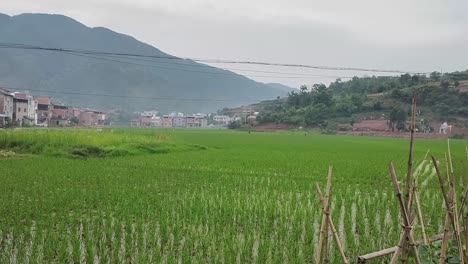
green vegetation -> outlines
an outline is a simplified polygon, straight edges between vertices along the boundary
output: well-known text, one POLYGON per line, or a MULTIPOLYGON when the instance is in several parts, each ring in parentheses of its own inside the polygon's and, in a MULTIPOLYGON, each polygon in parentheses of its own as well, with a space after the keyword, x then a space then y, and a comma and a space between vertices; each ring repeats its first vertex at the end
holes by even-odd
MULTIPOLYGON (((317 180, 323 187, 329 163, 335 166, 331 199, 331 213, 346 251, 353 263, 357 255, 395 245, 400 235, 399 209, 392 190, 387 165, 390 160, 394 161, 401 180, 406 170, 408 139, 338 136, 284 132, 280 133, 262 133, 225 130, 57 130, 0 130, 0 147, 3 153, 10 152, 21 154, 0 156, 0 263, 58 263, 82 261, 108 263, 190 263, 295 263, 312 262, 320 228, 321 212, 313 185, 317 180), (101 150, 109 150, 113 148, 128 151, 128 155, 101 155, 101 150), (167 149, 167 151, 146 151, 142 147, 167 149), (78 151, 89 158, 73 158, 78 151)), ((428 234, 434 234, 442 232, 444 217, 439 187, 431 166, 417 169, 423 172, 419 178, 421 196, 428 234)), ((457 177, 466 184, 467 165, 464 149, 466 141, 452 140, 451 145, 457 177)), ((417 161, 421 160, 429 148, 435 156, 443 157, 446 146, 445 140, 416 140, 415 156, 417 161)), ((339 262, 336 250, 332 249, 331 263, 339 262)), ((420 226, 415 226, 415 236, 421 239, 420 226)))
MULTIPOLYGON (((416 90, 418 105, 420 110, 419 117, 427 122, 432 120, 443 121, 454 121, 458 116, 468 116, 468 92, 460 89, 461 81, 468 80, 468 70, 464 72, 457 72, 441 75, 435 72, 428 77, 424 75, 413 75, 405 74, 398 77, 365 77, 361 78, 355 77, 348 81, 344 82, 338 79, 327 87, 323 84, 316 84, 311 87, 302 86, 299 92, 290 92, 287 100, 279 99, 270 101, 259 110, 261 114, 256 120, 261 123, 287 123, 299 126, 321 127, 322 128, 331 127, 335 124, 347 124, 351 125, 362 116, 381 117, 383 113, 389 121, 389 129, 405 130, 405 121, 408 115, 411 102, 412 92, 416 90)), ((420 127, 420 131, 426 128, 420 127)))
POLYGON ((72 129, 54 130, 38 129, 31 133, 31 130, 9 130, 0 132, 0 149, 6 149, 17 153, 30 154, 40 154, 57 157, 79 158, 110 157, 147 154, 167 153, 180 151, 201 150, 206 147, 192 144, 175 143, 171 141, 169 136, 163 135, 155 135, 152 133, 144 133, 132 134, 125 130, 99 129, 94 130, 84 129, 70 130, 72 129))

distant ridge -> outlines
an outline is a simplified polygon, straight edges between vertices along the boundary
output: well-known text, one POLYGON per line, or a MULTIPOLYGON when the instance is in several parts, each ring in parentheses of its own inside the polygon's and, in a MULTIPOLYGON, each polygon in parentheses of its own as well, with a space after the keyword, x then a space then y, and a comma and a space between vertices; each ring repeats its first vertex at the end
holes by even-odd
MULTIPOLYGON (((192 98, 234 100, 230 102, 222 102, 210 101, 201 103, 196 101, 125 99, 87 96, 81 95, 72 96, 58 93, 48 94, 68 104, 109 109, 132 109, 136 110, 146 108, 157 109, 163 112, 174 111, 186 111, 195 112, 214 111, 221 108, 241 105, 286 95, 289 89, 277 84, 268 85, 251 80, 244 76, 210 66, 200 67, 200 64, 190 60, 177 60, 177 64, 170 64, 162 59, 126 64, 110 60, 127 60, 119 58, 113 58, 105 60, 47 51, 0 49, 0 85, 28 89, 38 89, 62 92, 112 94, 139 97, 192 98), (133 64, 151 65, 162 68, 147 67, 133 64), (193 70, 207 72, 200 73, 193 70)), ((0 42, 9 43, 21 43, 49 47, 133 53, 162 56, 171 56, 154 47, 139 41, 132 37, 101 27, 90 28, 71 18, 61 15, 39 14, 23 14, 15 16, 0 14, 0 42)))

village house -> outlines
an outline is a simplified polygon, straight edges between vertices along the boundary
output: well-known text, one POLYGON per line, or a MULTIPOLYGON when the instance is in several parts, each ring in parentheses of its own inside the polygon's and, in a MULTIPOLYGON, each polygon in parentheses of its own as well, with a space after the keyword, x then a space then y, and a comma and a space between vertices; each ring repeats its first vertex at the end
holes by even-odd
POLYGON ((50 97, 39 96, 35 96, 33 97, 37 104, 37 123, 35 123, 39 126, 48 126, 51 116, 51 110, 52 108, 51 101, 50 97))
POLYGON ((231 120, 231 117, 224 115, 216 115, 213 117, 213 121, 217 124, 227 125, 231 120))
POLYGON ((188 116, 186 119, 186 127, 189 128, 199 128, 206 127, 207 125, 207 119, 203 117, 197 116, 188 116))
POLYGON ((37 103, 31 95, 27 93, 15 92, 13 93, 14 99, 14 106, 13 121, 16 126, 31 126, 37 124, 37 103))
POLYGON ((186 126, 186 118, 183 116, 177 116, 173 117, 173 127, 178 128, 185 128, 186 126))
POLYGON ((156 111, 143 111, 140 115, 138 119, 132 119, 130 123, 131 127, 158 127, 162 126, 162 122, 161 117, 157 116, 158 112, 156 111))
POLYGON ((66 126, 70 124, 70 120, 74 115, 74 110, 71 108, 67 106, 61 105, 55 105, 55 104, 51 106, 50 115, 49 126, 53 127, 56 126, 66 126))
POLYGON ((0 127, 3 127, 7 126, 12 125, 13 120, 14 106, 14 98, 12 94, 7 90, 2 88, 0 88, 0 127))
POLYGON ((173 127, 173 117, 169 115, 164 115, 162 118, 162 127, 173 127))
POLYGON ((104 125, 108 123, 107 116, 107 114, 103 112, 94 110, 84 110, 80 113, 79 120, 79 124, 85 126, 91 126, 104 125))

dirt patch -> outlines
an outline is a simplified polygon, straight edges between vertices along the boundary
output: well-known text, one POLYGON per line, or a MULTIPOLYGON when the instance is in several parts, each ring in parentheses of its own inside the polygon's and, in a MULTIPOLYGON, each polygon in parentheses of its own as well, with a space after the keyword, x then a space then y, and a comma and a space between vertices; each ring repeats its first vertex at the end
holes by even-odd
POLYGON ((256 131, 271 131, 282 130, 286 130, 294 128, 295 126, 293 125, 281 123, 278 124, 274 123, 264 123, 266 124, 261 124, 257 125, 254 127, 252 128, 256 131))
POLYGON ((384 131, 388 130, 387 120, 363 120, 358 122, 353 125, 353 130, 362 131, 384 131))

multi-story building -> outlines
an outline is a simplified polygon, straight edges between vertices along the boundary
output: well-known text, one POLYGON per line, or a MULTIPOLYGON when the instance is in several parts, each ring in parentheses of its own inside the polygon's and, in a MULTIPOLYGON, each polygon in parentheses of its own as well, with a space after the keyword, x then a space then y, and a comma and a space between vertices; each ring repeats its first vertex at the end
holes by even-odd
POLYGON ((231 120, 231 117, 224 115, 216 115, 213 117, 213 121, 217 124, 227 125, 231 120))
POLYGON ((34 99, 37 103, 37 123, 35 123, 39 126, 48 126, 51 118, 51 113, 52 107, 50 97, 38 96, 34 96, 34 99))
POLYGON ((175 116, 173 119, 173 127, 178 128, 185 128, 186 126, 186 118, 183 116, 175 116))
POLYGON ((51 108, 52 108, 50 112, 51 114, 49 122, 49 126, 65 126, 70 124, 70 121, 73 116, 74 118, 74 109, 70 107, 62 105, 57 105, 53 104, 51 108))
POLYGON ((186 127, 189 128, 197 128, 206 127, 207 125, 207 119, 203 117, 195 116, 188 116, 186 119, 186 127))
POLYGON ((14 99, 14 109, 13 120, 16 126, 23 126, 27 125, 28 126, 35 125, 37 122, 37 103, 31 95, 27 93, 17 92, 13 93, 14 99))
POLYGON ((14 105, 14 98, 12 94, 7 90, 2 88, 0 88, 0 127, 4 127, 10 125, 12 125, 13 121, 14 105))
POLYGON ((80 113, 79 120, 79 124, 81 125, 88 126, 105 125, 107 122, 107 117, 106 113, 100 111, 90 110, 84 110, 80 113))
POLYGON ((164 115, 162 118, 162 127, 173 127, 173 117, 169 115, 164 115))

